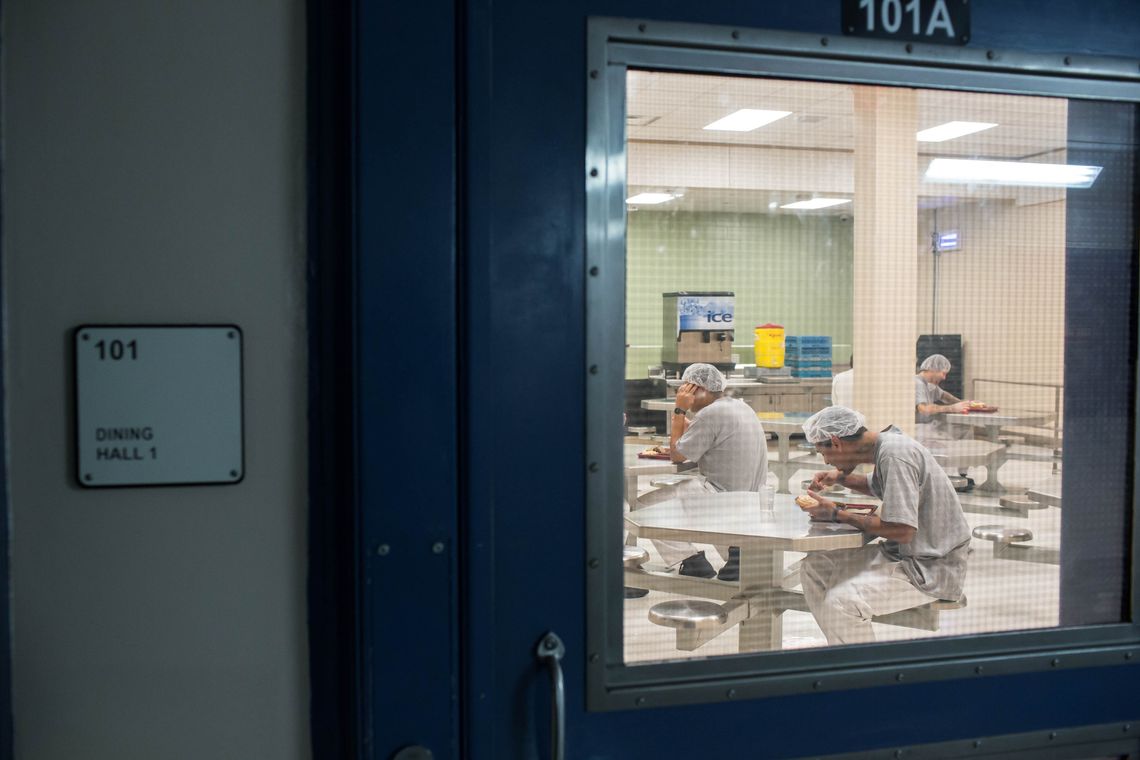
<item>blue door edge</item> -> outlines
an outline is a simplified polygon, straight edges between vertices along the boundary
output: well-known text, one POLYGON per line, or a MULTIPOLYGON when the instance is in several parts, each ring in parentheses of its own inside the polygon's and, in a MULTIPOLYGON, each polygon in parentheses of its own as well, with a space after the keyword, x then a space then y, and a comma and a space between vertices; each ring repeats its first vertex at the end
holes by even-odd
POLYGON ((308 376, 308 437, 307 602, 310 744, 313 760, 361 757, 360 632, 358 530, 355 469, 355 421, 353 229, 353 8, 351 3, 323 3, 312 0, 306 4, 306 181, 308 376))

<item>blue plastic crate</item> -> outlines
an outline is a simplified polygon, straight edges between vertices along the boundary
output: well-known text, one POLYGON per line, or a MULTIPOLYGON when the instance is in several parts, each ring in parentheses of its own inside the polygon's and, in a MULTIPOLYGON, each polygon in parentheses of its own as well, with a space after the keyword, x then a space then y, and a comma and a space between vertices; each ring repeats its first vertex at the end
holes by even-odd
POLYGON ((832 377, 832 373, 830 370, 812 369, 805 369, 793 368, 791 376, 801 378, 828 378, 832 377))
POLYGON ((793 347, 795 348, 785 349, 785 362, 789 359, 808 359, 815 360, 826 359, 831 360, 832 352, 830 347, 793 347))
POLYGON ((791 358, 785 357, 785 364, 790 367, 795 368, 825 368, 830 370, 832 363, 830 356, 818 358, 791 358))
POLYGON ((825 348, 830 349, 832 344, 831 336, 785 336, 785 350, 790 347, 813 348, 825 348))

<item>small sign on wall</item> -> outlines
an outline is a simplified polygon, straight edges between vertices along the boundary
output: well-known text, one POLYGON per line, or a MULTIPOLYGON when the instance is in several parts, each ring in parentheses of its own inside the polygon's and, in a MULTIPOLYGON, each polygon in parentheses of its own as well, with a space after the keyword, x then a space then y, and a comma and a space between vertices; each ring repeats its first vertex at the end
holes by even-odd
POLYGON ((233 484, 243 479, 242 332, 236 325, 198 326, 149 326, 83 325, 74 332, 76 410, 77 480, 85 487, 233 484))

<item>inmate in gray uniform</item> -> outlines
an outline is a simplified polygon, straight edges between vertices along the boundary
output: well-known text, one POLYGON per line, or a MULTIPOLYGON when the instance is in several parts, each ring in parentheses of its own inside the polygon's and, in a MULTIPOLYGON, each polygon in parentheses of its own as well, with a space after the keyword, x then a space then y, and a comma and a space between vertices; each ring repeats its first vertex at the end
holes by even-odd
POLYGON ((892 427, 879 435, 875 450, 875 469, 869 484, 871 492, 882 501, 879 517, 885 522, 900 523, 916 528, 915 539, 906 544, 885 540, 879 545, 884 555, 899 562, 915 587, 935 598, 956 599, 961 596, 971 533, 953 486, 928 450, 892 427))
MULTIPOLYGON (((915 412, 916 432, 916 438, 923 443, 934 440, 944 440, 959 437, 958 432, 953 429, 944 415, 928 415, 919 413, 917 407, 915 412)), ((926 404, 940 404, 946 392, 939 386, 928 382, 920 375, 916 375, 914 379, 915 385, 915 405, 926 404)))
POLYGON ((699 471, 714 488, 720 491, 760 491, 767 481, 767 450, 764 430, 753 409, 738 399, 723 396, 695 414, 688 428, 676 443, 676 449, 689 460, 697 462, 699 471))

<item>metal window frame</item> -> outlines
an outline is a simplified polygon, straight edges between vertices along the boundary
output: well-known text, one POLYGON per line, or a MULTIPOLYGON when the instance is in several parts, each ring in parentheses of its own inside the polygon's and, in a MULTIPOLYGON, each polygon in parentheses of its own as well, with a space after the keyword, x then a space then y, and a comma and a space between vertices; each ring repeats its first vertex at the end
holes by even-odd
MULTIPOLYGON (((587 707, 591 710, 633 709, 745 699, 938 680, 987 677, 1026 672, 1140 663, 1140 628, 1135 613, 1140 603, 1140 530, 1137 525, 1137 496, 1133 494, 1131 529, 1130 622, 1112 624, 894 642, 854 647, 754 653, 680 662, 625 666, 622 649, 622 567, 615 559, 622 542, 621 516, 609 506, 622 503, 620 423, 625 360, 623 343, 614 328, 625 320, 625 72, 630 68, 710 74, 759 75, 819 81, 901 86, 1140 103, 1140 64, 1134 59, 1034 54, 813 35, 801 33, 611 18, 591 18, 588 23, 586 183, 586 457, 587 605, 587 707)), ((1136 453, 1138 424, 1134 413, 1132 446, 1136 453)), ((1132 479, 1137 482, 1137 458, 1132 454, 1132 479)))

